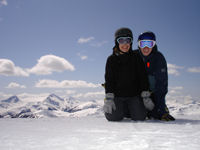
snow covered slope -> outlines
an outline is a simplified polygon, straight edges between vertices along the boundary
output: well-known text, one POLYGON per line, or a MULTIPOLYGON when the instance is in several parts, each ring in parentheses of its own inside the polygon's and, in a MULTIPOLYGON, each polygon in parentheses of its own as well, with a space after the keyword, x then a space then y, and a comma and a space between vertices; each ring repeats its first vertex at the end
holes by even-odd
POLYGON ((200 150, 200 116, 198 119, 190 118, 185 118, 183 119, 179 118, 174 122, 149 121, 141 122, 136 122, 128 120, 125 120, 121 122, 109 122, 103 117, 94 117, 90 117, 74 118, 70 117, 66 118, 51 118, 29 119, 0 119, 0 149, 3 150, 82 150, 132 150, 200 150))

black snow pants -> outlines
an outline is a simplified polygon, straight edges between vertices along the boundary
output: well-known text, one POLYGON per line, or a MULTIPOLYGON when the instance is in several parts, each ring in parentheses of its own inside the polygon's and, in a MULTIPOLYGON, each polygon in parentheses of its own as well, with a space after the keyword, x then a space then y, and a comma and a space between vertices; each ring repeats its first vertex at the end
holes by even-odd
POLYGON ((146 119, 147 114, 147 110, 146 110, 142 100, 140 97, 136 96, 137 97, 115 97, 114 101, 116 106, 116 110, 113 110, 112 114, 106 113, 105 114, 106 119, 109 121, 119 121, 123 119, 125 117, 131 118, 131 119, 136 121, 139 120, 141 121, 146 119))

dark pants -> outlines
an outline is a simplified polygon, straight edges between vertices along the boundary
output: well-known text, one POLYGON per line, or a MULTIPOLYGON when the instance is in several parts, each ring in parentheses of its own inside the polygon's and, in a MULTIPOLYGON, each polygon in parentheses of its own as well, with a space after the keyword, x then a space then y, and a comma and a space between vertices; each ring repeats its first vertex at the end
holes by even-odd
POLYGON ((145 120, 146 116, 147 116, 147 112, 144 106, 142 99, 138 97, 116 97, 114 100, 116 106, 116 110, 113 110, 112 114, 105 113, 105 116, 108 121, 119 121, 121 120, 129 114, 129 115, 131 119, 136 121, 139 120, 145 120))
POLYGON ((153 117, 155 119, 161 119, 161 117, 165 114, 169 114, 169 111, 167 106, 165 102, 165 95, 162 96, 158 98, 157 99, 153 93, 151 96, 151 98, 153 101, 155 105, 154 109, 153 110, 148 112, 148 117, 151 118, 153 117))

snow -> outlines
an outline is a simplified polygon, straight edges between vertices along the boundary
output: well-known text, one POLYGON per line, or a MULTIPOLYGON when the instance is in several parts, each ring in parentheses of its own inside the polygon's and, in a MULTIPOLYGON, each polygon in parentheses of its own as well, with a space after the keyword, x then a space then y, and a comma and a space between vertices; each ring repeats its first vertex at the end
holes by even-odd
POLYGON ((73 117, 63 118, 51 118, 29 119, 0 119, 0 149, 3 150, 70 150, 78 150, 82 149, 91 150, 100 150, 104 149, 109 150, 138 150, 189 150, 198 150, 200 147, 200 118, 196 119, 192 118, 179 118, 174 122, 151 121, 137 122, 129 120, 125 120, 121 122, 109 122, 103 117, 95 117, 89 116, 91 117, 71 118, 73 117))
POLYGON ((200 101, 191 97, 169 97, 167 102, 170 112, 176 119, 176 121, 168 122, 152 120, 140 121, 134 121, 126 119, 120 122, 108 122, 105 118, 102 111, 103 100, 84 101, 80 102, 72 98, 69 99, 57 97, 54 93, 39 101, 31 101, 24 103, 24 101, 20 99, 16 102, 4 100, 0 100, 0 150, 78 150, 82 149, 91 150, 95 149, 100 150, 104 149, 109 150, 189 150, 200 150, 200 101))

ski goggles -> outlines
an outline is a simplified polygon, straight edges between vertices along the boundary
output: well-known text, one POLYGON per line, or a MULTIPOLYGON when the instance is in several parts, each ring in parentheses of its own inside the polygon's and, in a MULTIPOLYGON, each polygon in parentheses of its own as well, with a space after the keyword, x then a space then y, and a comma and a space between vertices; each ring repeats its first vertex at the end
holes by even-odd
POLYGON ((119 37, 117 40, 118 43, 121 44, 131 44, 132 42, 132 38, 130 37, 119 37))
POLYGON ((154 47, 156 42, 152 40, 140 40, 138 43, 139 47, 142 48, 146 47, 151 48, 153 48, 154 47))

